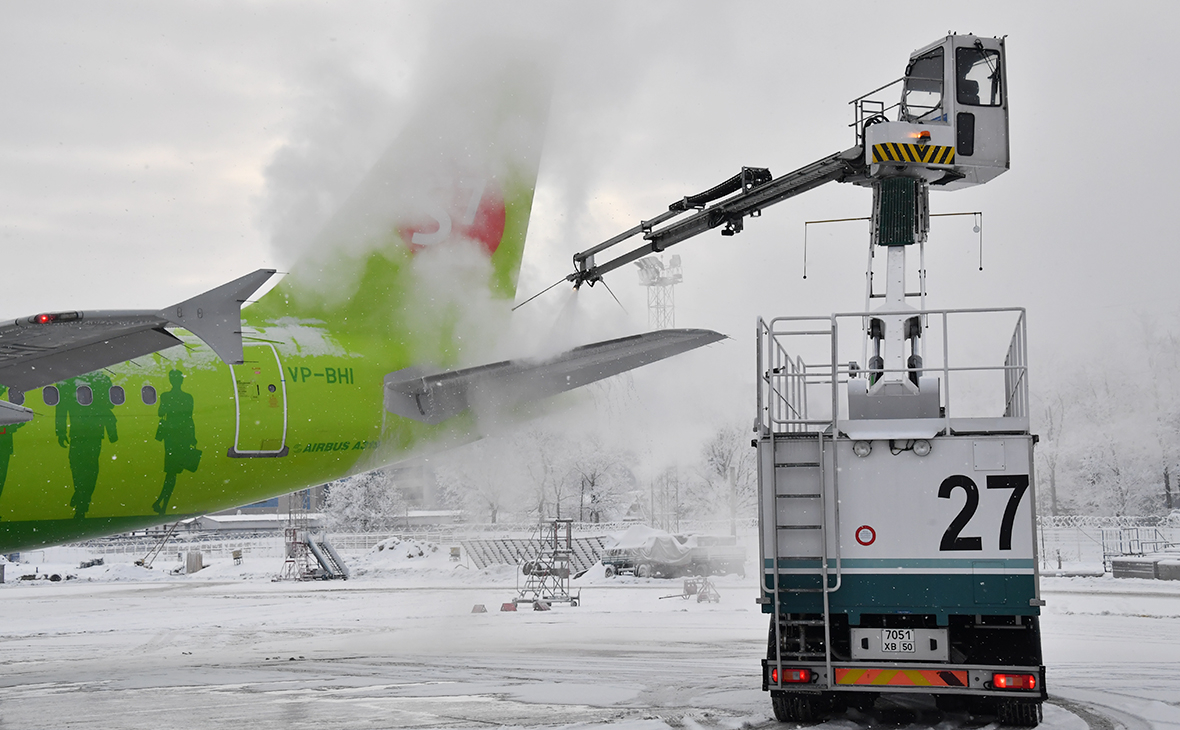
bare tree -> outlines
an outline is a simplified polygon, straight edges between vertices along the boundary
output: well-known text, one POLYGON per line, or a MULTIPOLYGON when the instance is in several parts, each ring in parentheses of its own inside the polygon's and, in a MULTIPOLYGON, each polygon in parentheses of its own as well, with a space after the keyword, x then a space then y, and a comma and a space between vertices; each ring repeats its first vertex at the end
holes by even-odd
POLYGON ((652 520, 655 526, 670 532, 678 532, 680 528, 680 521, 689 515, 688 489, 682 478, 680 468, 674 465, 663 470, 651 481, 651 498, 652 520))
POLYGON ((1042 417, 1041 438, 1036 454, 1043 467, 1039 472, 1048 478, 1048 514, 1055 516, 1061 513, 1058 501, 1057 482, 1058 466, 1062 452, 1062 433, 1065 422, 1066 400, 1059 391, 1053 394, 1048 402, 1041 410, 1042 417))
POLYGON ((523 464, 531 489, 533 507, 529 510, 540 521, 562 517, 564 507, 565 516, 570 517, 568 504, 576 493, 571 482, 569 465, 573 457, 573 445, 562 433, 541 423, 533 426, 513 439, 513 446, 516 454, 523 464))
POLYGON ((1180 367, 1180 344, 1172 331, 1168 330, 1158 333, 1153 321, 1141 316, 1140 320, 1147 352, 1148 375, 1145 384, 1150 391, 1155 420, 1155 444, 1158 449, 1158 460, 1162 483, 1162 499, 1155 503, 1166 512, 1171 512, 1175 507, 1171 482, 1171 466, 1180 461, 1180 402, 1173 380, 1180 367))
POLYGON ((756 461, 746 429, 737 425, 730 425, 719 429, 705 445, 699 472, 704 493, 698 493, 699 507, 716 510, 728 515, 731 533, 735 535, 738 518, 752 515, 756 504, 756 461))
POLYGON ((571 466, 571 478, 578 483, 578 520, 596 523, 603 521, 605 516, 613 514, 620 508, 624 486, 629 487, 627 470, 624 464, 634 457, 620 449, 608 447, 597 436, 589 436, 580 441, 574 451, 571 466))

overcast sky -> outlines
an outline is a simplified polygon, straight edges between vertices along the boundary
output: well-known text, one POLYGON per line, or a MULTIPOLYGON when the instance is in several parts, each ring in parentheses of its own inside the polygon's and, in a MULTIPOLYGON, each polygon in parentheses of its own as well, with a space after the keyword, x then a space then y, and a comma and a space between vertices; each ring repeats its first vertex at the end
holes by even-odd
MULTIPOLYGON (((363 173, 406 116, 425 59, 441 53, 462 59, 486 37, 536 45, 557 77, 520 288, 520 299, 568 273, 570 255, 752 165, 781 174, 854 144, 848 100, 902 75, 909 52, 954 31, 1008 36, 1012 170, 984 187, 931 195, 934 212, 984 211, 984 272, 977 271, 977 240, 966 217, 935 220, 927 253, 932 307, 1027 306, 1034 359, 1043 378, 1062 362, 1110 357, 1104 344, 1137 329, 1145 316, 1171 328, 1177 322, 1180 267, 1173 154, 1180 108, 1172 70, 1180 11, 1174 3, 801 3, 780 2, 508 3, 30 3, 2 2, 0 49, 0 241, 4 259, 0 316, 14 317, 44 310, 163 307, 262 266, 285 268, 280 232, 317 223, 363 173), (291 197, 321 202, 291 218, 291 197)), ((859 187, 831 185, 768 210, 735 239, 711 233, 679 246, 686 281, 677 291, 677 325, 715 328, 734 337, 721 361, 741 376, 750 371, 754 317, 861 309, 867 225, 853 222, 811 230, 808 279, 802 280, 803 221, 869 215, 870 193, 859 187)), ((608 280, 641 330, 645 304, 634 270, 624 268, 608 280)), ((618 306, 599 288, 582 294, 590 311, 615 318, 618 306)), ((545 313, 561 304, 557 291, 528 306, 545 313)))

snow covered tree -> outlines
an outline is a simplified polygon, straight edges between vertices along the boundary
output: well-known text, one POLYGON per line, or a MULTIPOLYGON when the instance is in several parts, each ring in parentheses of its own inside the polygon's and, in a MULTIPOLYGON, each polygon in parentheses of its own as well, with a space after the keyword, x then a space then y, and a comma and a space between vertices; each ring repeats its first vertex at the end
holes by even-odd
POLYGON ((460 509, 472 516, 473 520, 495 524, 514 514, 520 507, 524 477, 517 458, 512 451, 513 443, 511 439, 493 438, 467 445, 438 458, 436 469, 442 492, 442 501, 453 509, 460 509))
POLYGON ((347 531, 372 532, 394 529, 406 524, 406 503, 400 491, 383 471, 378 470, 343 479, 330 485, 324 509, 326 527, 332 531, 347 531))

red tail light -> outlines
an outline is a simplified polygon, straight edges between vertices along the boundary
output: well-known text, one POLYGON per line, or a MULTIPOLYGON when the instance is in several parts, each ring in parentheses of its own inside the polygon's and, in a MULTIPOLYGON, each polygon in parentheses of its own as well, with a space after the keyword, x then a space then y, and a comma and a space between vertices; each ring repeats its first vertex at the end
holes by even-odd
MULTIPOLYGON (((809 683, 811 680, 811 670, 804 668, 790 668, 784 670, 782 684, 794 683, 809 683)), ((771 684, 779 684, 778 668, 772 668, 771 673, 771 684)))
POLYGON ((1036 676, 1029 674, 1011 674, 995 673, 992 681, 994 688, 999 689, 1033 690, 1036 689, 1036 676))

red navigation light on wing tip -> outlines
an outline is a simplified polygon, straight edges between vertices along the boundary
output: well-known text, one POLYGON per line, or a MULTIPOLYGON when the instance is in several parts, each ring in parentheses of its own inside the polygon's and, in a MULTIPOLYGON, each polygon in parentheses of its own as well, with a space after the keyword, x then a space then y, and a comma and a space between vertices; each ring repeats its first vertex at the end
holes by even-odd
POLYGON ((1035 675, 1029 674, 1015 674, 995 673, 992 682, 995 689, 1036 690, 1036 679, 1035 675))
POLYGON ((81 319, 81 313, 76 312, 42 313, 29 318, 28 322, 32 324, 45 324, 57 322, 77 321, 81 319))
MULTIPOLYGON (((806 668, 789 668, 784 670, 782 683, 809 683, 811 680, 811 671, 806 668)), ((771 671, 771 684, 779 684, 778 677, 778 669, 774 667, 771 671)))

